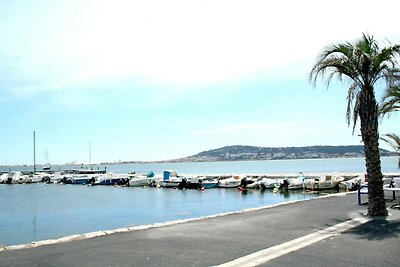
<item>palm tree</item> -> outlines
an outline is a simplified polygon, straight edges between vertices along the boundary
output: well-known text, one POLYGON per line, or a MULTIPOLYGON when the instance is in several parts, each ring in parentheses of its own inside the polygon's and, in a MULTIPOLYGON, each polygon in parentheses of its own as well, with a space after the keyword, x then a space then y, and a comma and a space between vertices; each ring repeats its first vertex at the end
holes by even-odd
POLYGON ((361 135, 364 146, 365 159, 368 178, 368 195, 369 199, 368 208, 368 215, 373 216, 387 216, 386 204, 384 196, 381 165, 379 150, 378 115, 378 105, 375 96, 375 91, 374 87, 377 81, 383 79, 388 87, 393 86, 395 80, 400 76, 400 71, 397 66, 396 56, 400 55, 400 45, 391 46, 381 49, 375 39, 367 34, 363 34, 362 38, 354 43, 340 43, 329 47, 321 53, 319 58, 312 68, 309 77, 310 81, 315 85, 318 77, 328 73, 327 82, 328 87, 333 77, 337 77, 341 81, 345 78, 350 80, 351 84, 348 90, 347 103, 347 121, 349 125, 353 122, 353 135, 358 118, 360 122, 361 135))

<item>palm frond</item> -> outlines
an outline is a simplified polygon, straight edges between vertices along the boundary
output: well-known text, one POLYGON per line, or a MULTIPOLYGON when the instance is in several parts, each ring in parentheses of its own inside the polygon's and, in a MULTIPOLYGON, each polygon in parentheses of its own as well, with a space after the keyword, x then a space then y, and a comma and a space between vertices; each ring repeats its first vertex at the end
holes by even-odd
POLYGON ((387 89, 381 101, 381 103, 379 109, 379 113, 382 117, 386 115, 390 116, 390 113, 395 112, 400 110, 400 86, 396 85, 388 88, 387 89))
POLYGON ((325 73, 329 72, 334 74, 329 76, 327 80, 328 88, 331 79, 336 75, 341 79, 343 74, 349 76, 350 78, 351 72, 348 65, 345 64, 348 62, 348 58, 351 57, 353 48, 350 44, 339 44, 326 48, 319 56, 319 58, 316 63, 312 68, 309 74, 309 80, 315 87, 318 76, 324 77, 325 73))
POLYGON ((349 127, 351 123, 353 104, 353 100, 357 97, 354 97, 358 94, 359 90, 359 89, 356 82, 353 82, 348 91, 347 99, 347 103, 346 120, 349 127))
POLYGON ((393 133, 388 133, 390 134, 385 134, 384 137, 382 137, 380 138, 390 146, 392 147, 395 152, 400 154, 400 136, 397 135, 393 133))
POLYGON ((362 92, 363 91, 358 91, 357 94, 356 98, 355 96, 356 101, 353 108, 353 123, 352 132, 354 135, 356 124, 357 126, 357 120, 358 120, 361 108, 361 104, 360 97, 359 97, 362 92))

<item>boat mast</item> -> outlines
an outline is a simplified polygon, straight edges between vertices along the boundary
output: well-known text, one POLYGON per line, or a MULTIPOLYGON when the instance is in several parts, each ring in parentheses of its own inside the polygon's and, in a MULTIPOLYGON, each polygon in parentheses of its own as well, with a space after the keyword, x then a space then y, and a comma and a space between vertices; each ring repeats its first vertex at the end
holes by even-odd
POLYGON ((89 162, 90 168, 92 168, 91 157, 91 144, 89 140, 89 162))
POLYGON ((47 165, 49 161, 48 158, 48 152, 47 148, 45 148, 44 153, 44 164, 47 165))
POLYGON ((33 151, 34 163, 34 167, 33 165, 34 169, 34 175, 36 172, 36 155, 35 140, 35 131, 33 131, 33 151))

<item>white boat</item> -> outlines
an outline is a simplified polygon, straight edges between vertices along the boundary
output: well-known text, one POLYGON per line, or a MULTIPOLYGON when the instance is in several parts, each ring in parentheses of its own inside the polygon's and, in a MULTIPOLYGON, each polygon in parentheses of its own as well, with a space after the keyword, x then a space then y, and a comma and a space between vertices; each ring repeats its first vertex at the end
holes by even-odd
POLYGON ((109 172, 105 174, 100 174, 96 177, 92 176, 94 177, 90 178, 94 180, 94 182, 91 182, 91 184, 96 185, 125 185, 129 183, 129 180, 128 175, 120 174, 115 174, 111 172, 109 172))
POLYGON ((142 175, 136 175, 133 177, 129 176, 129 186, 132 187, 136 187, 147 186, 151 184, 154 180, 154 178, 149 177, 142 175))
POLYGON ((50 182, 49 180, 43 182, 52 183, 64 183, 66 181, 72 181, 72 176, 71 174, 67 174, 63 172, 57 171, 59 172, 55 172, 50 178, 50 182))
POLYGON ((289 185, 288 189, 291 190, 303 189, 304 187, 304 182, 303 178, 291 178, 293 179, 289 179, 289 185))
POLYGON ((182 181, 185 178, 181 176, 180 176, 176 173, 177 172, 172 170, 168 170, 163 172, 163 179, 161 183, 162 187, 170 187, 168 188, 174 187, 172 188, 178 187, 178 186, 182 181))
POLYGON ((34 175, 33 173, 28 175, 27 174, 26 181, 24 182, 29 183, 38 183, 43 181, 43 175, 41 174, 35 173, 34 175))
POLYGON ((0 184, 6 183, 8 177, 8 173, 4 173, 0 175, 0 184))
POLYGON ((305 185, 304 181, 305 179, 304 175, 300 173, 300 175, 296 178, 289 178, 283 179, 283 181, 276 187, 275 191, 280 190, 295 190, 304 189, 305 185))
POLYGON ((155 186, 158 184, 154 174, 152 171, 144 175, 137 174, 135 173, 131 173, 127 176, 129 176, 129 186, 133 187, 150 186, 150 185, 155 186))
POLYGON ((344 178, 342 177, 327 175, 321 175, 320 177, 312 179, 307 179, 305 183, 305 185, 306 189, 313 190, 323 190, 334 189, 338 187, 340 182, 344 180, 344 178))
POLYGON ((7 174, 6 183, 11 184, 18 184, 25 183, 27 180, 28 176, 21 173, 22 172, 16 171, 14 172, 10 172, 7 174))
POLYGON ((280 185, 282 182, 283 184, 283 179, 281 178, 262 178, 259 182, 261 189, 273 189, 280 185))
POLYGON ((41 182, 48 183, 52 183, 52 182, 54 179, 54 174, 46 173, 39 173, 40 179, 41 177, 41 182))
POLYGON ((241 182, 241 180, 240 176, 233 176, 231 177, 219 180, 218 183, 219 187, 224 188, 235 188, 239 186, 241 182))
POLYGON ((165 187, 178 187, 181 182, 182 182, 183 178, 184 177, 171 177, 167 180, 163 180, 162 182, 162 186, 165 187))
POLYGON ((359 176, 348 180, 344 180, 339 182, 339 187, 340 189, 344 189, 348 191, 353 191, 358 190, 361 185, 363 180, 363 176, 359 176))

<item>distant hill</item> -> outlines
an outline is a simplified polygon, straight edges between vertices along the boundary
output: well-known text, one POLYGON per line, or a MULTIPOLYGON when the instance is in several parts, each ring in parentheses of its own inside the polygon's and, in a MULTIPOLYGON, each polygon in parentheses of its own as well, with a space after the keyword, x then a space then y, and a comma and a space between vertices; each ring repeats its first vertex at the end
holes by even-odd
MULTIPOLYGON (((267 147, 245 146, 236 145, 234 146, 227 146, 220 148, 201 152, 195 155, 173 161, 188 161, 192 162, 213 161, 225 161, 248 160, 263 160, 286 159, 307 159, 324 158, 355 157, 364 157, 364 149, 362 145, 344 146, 318 146, 296 147, 267 147)), ((396 154, 384 149, 380 149, 381 156, 392 156, 396 154)))

